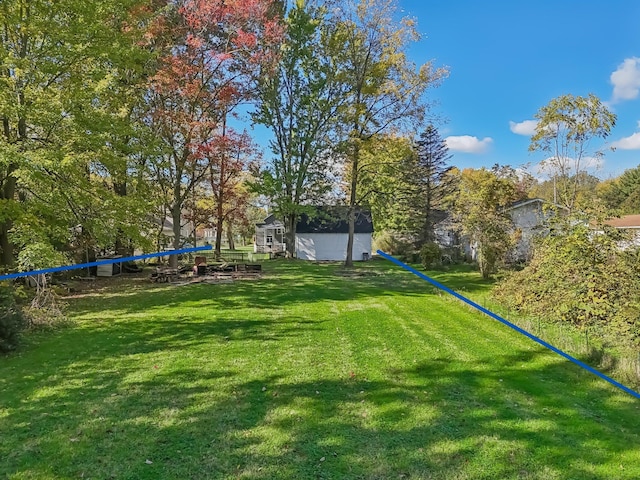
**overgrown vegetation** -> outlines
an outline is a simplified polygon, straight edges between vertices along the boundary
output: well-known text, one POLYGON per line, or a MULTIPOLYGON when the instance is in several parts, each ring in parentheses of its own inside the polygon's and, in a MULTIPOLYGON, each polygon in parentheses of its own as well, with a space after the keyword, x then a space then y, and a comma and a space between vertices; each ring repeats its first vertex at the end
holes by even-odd
POLYGON ((442 251, 438 244, 434 242, 427 242, 421 247, 420 252, 420 257, 422 265, 426 269, 431 269, 440 266, 442 263, 442 251))
POLYGON ((14 290, 11 286, 4 283, 0 283, 0 353, 5 353, 14 350, 18 345, 21 331, 25 328, 25 320, 20 308, 16 303, 14 290))
POLYGON ((523 270, 513 273, 503 280, 494 291, 494 296, 504 304, 525 314, 541 317, 549 321, 566 322, 618 343, 640 345, 640 320, 637 315, 640 310, 640 249, 626 244, 624 235, 614 229, 594 230, 583 224, 573 226, 565 223, 557 226, 555 233, 540 239, 535 249, 532 261, 523 270))

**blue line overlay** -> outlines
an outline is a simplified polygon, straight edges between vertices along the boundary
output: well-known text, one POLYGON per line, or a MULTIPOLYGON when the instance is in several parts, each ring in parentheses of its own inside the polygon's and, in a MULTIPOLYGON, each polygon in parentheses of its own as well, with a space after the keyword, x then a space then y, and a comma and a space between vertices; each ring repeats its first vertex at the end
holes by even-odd
POLYGON ((56 267, 46 269, 24 272, 14 273, 0 276, 0 281, 23 277, 49 273, 79 269, 97 266, 145 259, 188 253, 206 250, 211 250, 213 246, 209 245, 208 246, 188 248, 177 250, 172 250, 164 252, 159 252, 134 256, 110 259, 80 264, 56 267))
POLYGON ((637 398, 640 399, 640 393, 633 390, 618 382, 590 366, 566 353, 496 314, 451 289, 382 251, 378 250, 377 254, 421 278, 436 287, 448 293, 483 313, 524 335, 534 341, 565 358, 593 374, 605 380, 616 387, 637 398))

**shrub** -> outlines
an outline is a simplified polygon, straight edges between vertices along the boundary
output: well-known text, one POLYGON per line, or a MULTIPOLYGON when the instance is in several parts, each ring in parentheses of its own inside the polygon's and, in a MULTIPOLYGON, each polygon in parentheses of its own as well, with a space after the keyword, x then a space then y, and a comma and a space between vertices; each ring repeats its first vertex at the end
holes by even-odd
POLYGON ((396 256, 405 261, 414 262, 418 260, 415 250, 411 242, 398 233, 389 231, 383 231, 374 238, 374 250, 381 250, 388 254, 396 256))
POLYGON ((580 328, 586 328, 601 335, 613 336, 619 341, 640 345, 640 320, 637 313, 640 309, 640 251, 636 248, 622 249, 618 231, 595 233, 585 226, 579 225, 559 234, 549 236, 543 239, 536 245, 531 263, 522 270, 511 275, 498 285, 493 294, 502 303, 529 315, 539 316, 549 320, 569 323, 580 328))
POLYGON ((420 260, 425 269, 429 269, 441 266, 442 262, 442 253, 441 249, 437 243, 433 242, 427 242, 421 247, 420 252, 420 260))
POLYGON ((19 342, 19 336, 21 331, 25 326, 25 321, 21 310, 15 300, 13 288, 7 285, 0 285, 0 352, 7 352, 15 349, 19 342))

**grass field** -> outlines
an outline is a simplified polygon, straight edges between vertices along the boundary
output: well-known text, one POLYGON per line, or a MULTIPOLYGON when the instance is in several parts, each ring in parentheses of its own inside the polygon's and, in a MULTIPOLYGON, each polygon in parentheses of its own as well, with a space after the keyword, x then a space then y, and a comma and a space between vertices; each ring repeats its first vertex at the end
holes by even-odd
MULTIPOLYGON (((21 353, 0 360, 0 478, 15 479, 477 479, 640 479, 640 402, 492 320, 475 313, 397 267, 382 261, 369 262, 346 276, 338 265, 317 265, 280 261, 266 263, 264 279, 226 284, 173 287, 138 283, 88 294, 68 301, 72 325, 60 330, 30 335, 21 353)), ((439 273, 439 281, 479 296, 489 288, 475 273, 439 273)))

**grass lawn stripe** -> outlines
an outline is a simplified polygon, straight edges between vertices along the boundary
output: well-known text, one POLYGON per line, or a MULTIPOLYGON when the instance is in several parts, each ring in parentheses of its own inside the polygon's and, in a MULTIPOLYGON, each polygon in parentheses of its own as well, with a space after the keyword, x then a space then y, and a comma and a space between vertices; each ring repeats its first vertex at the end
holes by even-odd
MULTIPOLYGON (((256 282, 178 287, 133 287, 125 291, 111 291, 71 301, 74 325, 66 329, 30 336, 28 348, 13 356, 0 359, 0 478, 262 479, 281 478, 417 478, 421 479, 478 478, 548 479, 553 478, 640 478, 639 404, 588 377, 503 328, 432 292, 384 264, 372 261, 356 270, 357 277, 342 276, 338 265, 317 265, 285 261, 265 264, 265 278, 256 282)), ((490 287, 472 272, 449 272, 442 275, 480 295, 490 287)))

